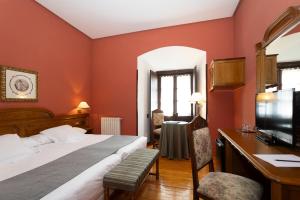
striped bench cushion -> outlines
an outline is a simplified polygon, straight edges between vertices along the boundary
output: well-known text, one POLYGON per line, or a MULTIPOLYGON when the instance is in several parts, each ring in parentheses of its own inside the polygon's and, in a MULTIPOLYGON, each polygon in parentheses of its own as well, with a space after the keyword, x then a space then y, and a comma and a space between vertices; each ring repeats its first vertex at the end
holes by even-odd
POLYGON ((103 179, 104 186, 111 188, 123 190, 132 192, 137 190, 140 185, 154 163, 158 158, 159 154, 159 150, 153 149, 139 149, 130 155, 123 161, 104 176, 104 181, 103 179))

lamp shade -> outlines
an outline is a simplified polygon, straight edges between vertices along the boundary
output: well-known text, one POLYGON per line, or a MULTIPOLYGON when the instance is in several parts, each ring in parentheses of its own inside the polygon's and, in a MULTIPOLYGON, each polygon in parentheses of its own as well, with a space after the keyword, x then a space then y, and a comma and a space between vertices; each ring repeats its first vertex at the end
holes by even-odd
POLYGON ((199 92, 194 92, 191 97, 190 100, 190 102, 195 102, 200 103, 205 102, 205 99, 203 95, 199 92))
POLYGON ((83 109, 87 109, 91 107, 87 104, 88 103, 83 101, 79 103, 78 108, 83 109))
POLYGON ((274 94, 270 92, 271 93, 259 93, 257 96, 257 101, 263 101, 268 102, 272 101, 276 98, 274 94))

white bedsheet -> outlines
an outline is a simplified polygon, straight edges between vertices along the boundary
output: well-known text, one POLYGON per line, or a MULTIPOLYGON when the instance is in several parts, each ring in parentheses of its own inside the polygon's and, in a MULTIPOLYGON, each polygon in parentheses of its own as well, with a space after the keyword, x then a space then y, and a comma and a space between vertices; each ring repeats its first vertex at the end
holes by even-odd
MULTIPOLYGON (((88 200, 103 199, 103 178, 105 173, 118 164, 130 154, 137 149, 146 147, 147 138, 143 137, 140 137, 132 143, 122 148, 115 154, 109 156, 86 170, 47 195, 41 199, 46 200, 65 200, 69 199, 76 200, 88 200)), ((56 159, 83 147, 103 141, 112 136, 109 135, 88 135, 84 140, 77 143, 70 143, 64 144, 58 143, 54 143, 41 146, 38 153, 29 156, 21 160, 19 160, 14 163, 8 163, 0 165, 0 181, 4 180, 17 175, 33 169, 50 162, 56 159)))

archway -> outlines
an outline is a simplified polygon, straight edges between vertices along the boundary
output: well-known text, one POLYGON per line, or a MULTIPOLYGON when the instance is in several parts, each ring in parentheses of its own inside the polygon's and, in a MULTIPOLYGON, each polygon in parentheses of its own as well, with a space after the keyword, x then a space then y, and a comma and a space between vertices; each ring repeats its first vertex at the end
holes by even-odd
MULTIPOLYGON (((137 118, 138 132, 138 136, 149 136, 149 120, 147 117, 148 112, 149 100, 148 96, 150 92, 149 90, 150 74, 150 70, 156 71, 161 70, 167 70, 184 69, 198 67, 197 73, 199 82, 198 88, 202 94, 206 94, 206 52, 201 50, 189 47, 181 46, 167 46, 150 51, 143 54, 137 57, 138 80, 137 84, 138 84, 137 104, 138 114, 137 118)), ((201 110, 201 116, 206 118, 206 107, 205 104, 201 110)))

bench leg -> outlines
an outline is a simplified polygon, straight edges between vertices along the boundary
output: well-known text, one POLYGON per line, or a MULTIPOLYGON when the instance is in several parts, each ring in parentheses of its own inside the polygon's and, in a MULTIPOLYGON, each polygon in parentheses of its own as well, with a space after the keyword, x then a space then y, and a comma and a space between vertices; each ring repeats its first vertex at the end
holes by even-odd
POLYGON ((105 186, 104 191, 104 200, 109 200, 109 187, 105 186))
POLYGON ((159 178, 159 156, 156 161, 156 180, 160 179, 159 178))
POLYGON ((135 200, 135 192, 131 192, 131 200, 135 200))

